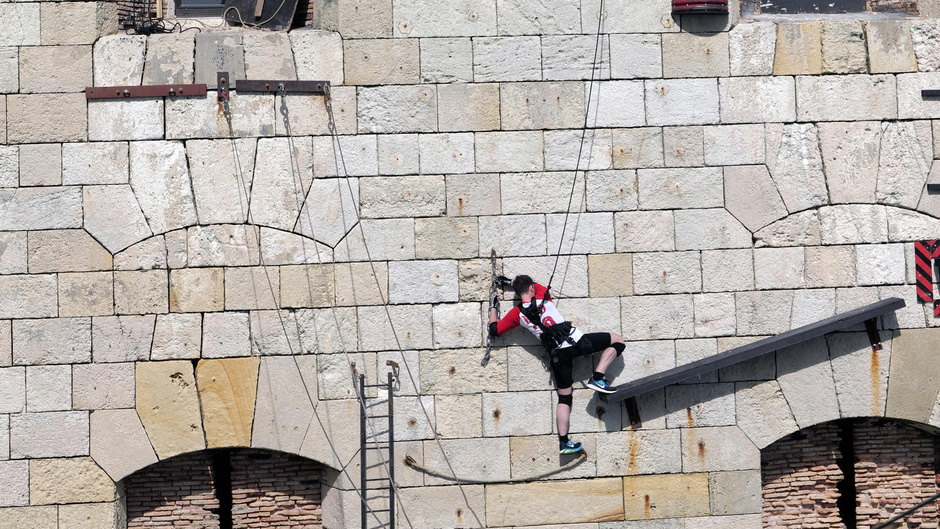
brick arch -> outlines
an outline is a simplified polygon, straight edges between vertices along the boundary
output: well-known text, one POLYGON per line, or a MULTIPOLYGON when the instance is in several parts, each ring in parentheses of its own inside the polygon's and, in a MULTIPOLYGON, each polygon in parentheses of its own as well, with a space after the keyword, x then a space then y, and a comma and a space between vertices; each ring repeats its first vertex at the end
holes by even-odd
MULTIPOLYGON (((935 428, 920 424, 877 417, 866 417, 823 422, 787 435, 761 450, 761 468, 763 524, 765 528, 808 527, 840 529, 845 526, 862 528, 874 526, 938 493, 940 439, 935 428)), ((908 518, 908 528, 935 527, 939 519, 937 506, 934 502, 908 518)))
POLYGON ((311 528, 320 527, 322 520, 322 499, 329 471, 327 467, 313 460, 279 451, 244 448, 225 448, 186 453, 159 461, 128 476, 122 480, 126 510, 127 528, 170 529, 182 524, 194 529, 219 529, 300 527, 311 528))

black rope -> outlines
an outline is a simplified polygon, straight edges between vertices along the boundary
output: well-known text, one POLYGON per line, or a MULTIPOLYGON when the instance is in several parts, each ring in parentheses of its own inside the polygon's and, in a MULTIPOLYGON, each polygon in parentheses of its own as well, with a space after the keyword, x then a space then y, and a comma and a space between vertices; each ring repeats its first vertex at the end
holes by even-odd
POLYGON ((546 290, 550 290, 560 256, 573 198, 579 171, 590 113, 590 108, 596 71, 598 66, 598 61, 599 49, 602 48, 601 41, 601 32, 604 15, 604 0, 601 0, 598 16, 598 25, 596 35, 596 40, 587 100, 584 120, 575 170, 561 234, 555 260, 550 278, 546 290))

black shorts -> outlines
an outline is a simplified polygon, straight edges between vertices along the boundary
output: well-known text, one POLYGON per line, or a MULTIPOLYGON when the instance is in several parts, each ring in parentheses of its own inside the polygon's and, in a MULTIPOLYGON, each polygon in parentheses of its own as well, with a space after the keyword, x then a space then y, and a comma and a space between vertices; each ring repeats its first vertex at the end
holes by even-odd
POLYGON ((573 386, 572 369, 572 362, 574 358, 590 355, 604 350, 611 346, 611 334, 605 332, 584 334, 578 342, 569 347, 558 349, 552 352, 551 363, 557 389, 564 389, 573 386))

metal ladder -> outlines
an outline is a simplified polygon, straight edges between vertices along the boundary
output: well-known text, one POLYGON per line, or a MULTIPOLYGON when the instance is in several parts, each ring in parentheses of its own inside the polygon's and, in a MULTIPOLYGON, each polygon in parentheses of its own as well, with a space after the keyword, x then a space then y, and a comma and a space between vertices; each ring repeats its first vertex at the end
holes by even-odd
POLYGON ((399 367, 395 361, 387 360, 385 364, 392 367, 386 384, 365 384, 365 374, 358 374, 360 405, 360 484, 361 506, 361 529, 369 529, 369 514, 373 514, 372 519, 380 528, 395 529, 394 472, 394 432, 393 395, 399 367), (367 400, 366 388, 387 388, 387 413, 370 414, 370 408, 383 406, 381 401, 370 406, 367 400), (374 437, 366 421, 387 418, 388 431, 386 439, 381 439, 381 432, 376 431, 374 437), (368 461, 369 452, 382 452, 388 471, 386 476, 386 466, 378 462, 370 468, 368 461), (374 508, 369 502, 375 502, 387 500, 387 507, 374 508), (383 514, 387 520, 387 524, 382 521, 383 514), (374 477, 370 477, 371 469, 374 477))

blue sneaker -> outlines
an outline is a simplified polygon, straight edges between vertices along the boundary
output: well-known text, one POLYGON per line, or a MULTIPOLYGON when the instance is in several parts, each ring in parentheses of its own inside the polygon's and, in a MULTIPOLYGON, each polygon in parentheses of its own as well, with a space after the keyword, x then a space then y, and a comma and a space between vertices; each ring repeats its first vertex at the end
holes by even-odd
POLYGON ((607 383, 606 378, 599 379, 599 380, 592 378, 587 382, 587 387, 596 391, 600 393, 607 394, 611 394, 617 391, 607 383))
POLYGON ((582 451, 582 444, 579 442, 573 442, 569 440, 568 442, 564 443, 560 443, 560 449, 559 453, 563 455, 576 453, 582 451))

